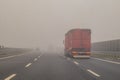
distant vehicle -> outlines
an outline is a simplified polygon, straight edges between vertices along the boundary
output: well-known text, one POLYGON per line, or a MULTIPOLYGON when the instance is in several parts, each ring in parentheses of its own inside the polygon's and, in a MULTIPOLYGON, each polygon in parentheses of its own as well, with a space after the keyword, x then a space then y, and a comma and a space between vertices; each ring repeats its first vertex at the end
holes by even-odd
POLYGON ((65 56, 67 56, 75 58, 90 58, 91 52, 90 53, 91 49, 91 30, 89 29, 73 29, 69 31, 65 34, 64 46, 65 46, 64 52, 65 56))

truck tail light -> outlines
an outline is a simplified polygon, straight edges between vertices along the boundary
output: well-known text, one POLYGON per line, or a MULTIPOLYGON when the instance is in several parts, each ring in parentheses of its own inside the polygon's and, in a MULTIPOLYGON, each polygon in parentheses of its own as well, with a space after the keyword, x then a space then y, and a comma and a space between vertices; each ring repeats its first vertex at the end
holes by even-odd
POLYGON ((86 52, 87 56, 88 55, 92 54, 90 52, 86 52))
POLYGON ((71 53, 74 55, 78 55, 78 52, 74 51, 71 53))

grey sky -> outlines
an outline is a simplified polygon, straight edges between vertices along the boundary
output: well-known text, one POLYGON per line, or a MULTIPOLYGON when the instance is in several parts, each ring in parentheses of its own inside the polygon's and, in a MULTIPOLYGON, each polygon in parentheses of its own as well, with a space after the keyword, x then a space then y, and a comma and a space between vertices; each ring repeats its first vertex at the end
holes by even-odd
POLYGON ((64 38, 64 34, 69 30, 73 28, 90 28, 92 31, 92 42, 108 40, 115 39, 119 39, 120 37, 120 0, 0 0, 0 44, 13 47, 43 47, 43 48, 49 45, 61 46, 64 38))

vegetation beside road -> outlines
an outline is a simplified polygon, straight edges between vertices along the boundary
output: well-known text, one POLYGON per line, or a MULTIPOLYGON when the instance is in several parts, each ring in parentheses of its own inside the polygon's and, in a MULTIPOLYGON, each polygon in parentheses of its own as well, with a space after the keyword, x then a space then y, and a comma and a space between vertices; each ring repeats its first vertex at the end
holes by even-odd
POLYGON ((30 51, 30 49, 26 49, 18 48, 1 48, 0 51, 0 58, 9 56, 22 54, 26 52, 30 51))
POLYGON ((92 53, 92 57, 94 57, 106 59, 116 60, 120 60, 120 53, 118 54, 113 53, 115 52, 107 53, 99 53, 95 52, 97 53, 93 52, 92 53))

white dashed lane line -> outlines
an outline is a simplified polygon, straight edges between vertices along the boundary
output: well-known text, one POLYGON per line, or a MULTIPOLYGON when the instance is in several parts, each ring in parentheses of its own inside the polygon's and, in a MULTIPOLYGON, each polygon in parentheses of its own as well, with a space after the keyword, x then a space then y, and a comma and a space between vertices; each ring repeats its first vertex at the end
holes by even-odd
POLYGON ((26 68, 32 65, 32 63, 28 63, 25 67, 26 68))
POLYGON ((38 56, 39 59, 41 56, 38 56))
POLYGON ((79 65, 79 63, 75 61, 72 61, 77 65, 79 65))
POLYGON ((10 80, 16 76, 16 74, 13 74, 8 77, 3 80, 10 80))
POLYGON ((39 59, 35 58, 34 61, 37 61, 39 59))
MULTIPOLYGON (((87 69, 87 71, 97 77, 100 77, 100 75, 89 69, 87 69)), ((73 60, 74 64, 79 65, 79 63, 75 61, 74 62, 73 60)))
POLYGON ((100 75, 89 69, 86 70, 95 76, 98 77, 100 77, 100 75))
MULTIPOLYGON (((100 75, 89 69, 84 69, 86 70, 93 75, 97 77, 100 77, 100 75)), ((80 65, 78 62, 74 61, 72 62, 78 66, 80 65)), ((72 60, 69 58, 67 58, 67 60, 72 60)))
POLYGON ((44 54, 42 54, 37 57, 39 58, 44 54))

